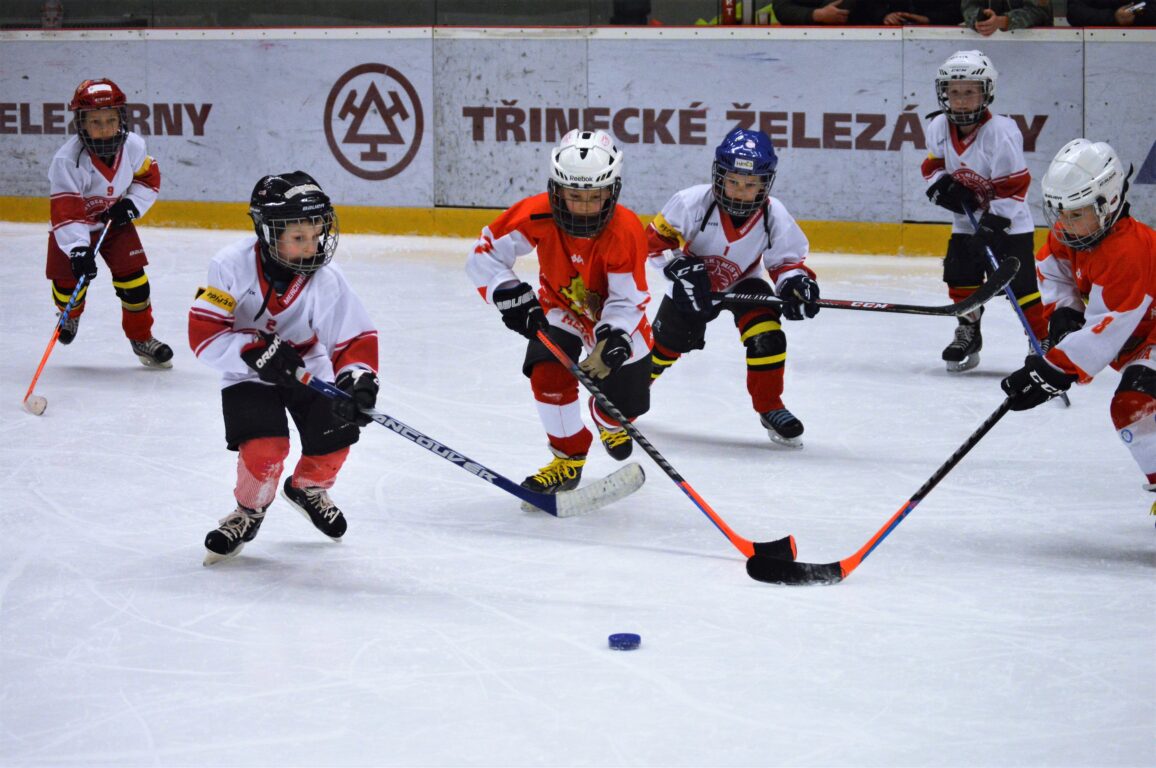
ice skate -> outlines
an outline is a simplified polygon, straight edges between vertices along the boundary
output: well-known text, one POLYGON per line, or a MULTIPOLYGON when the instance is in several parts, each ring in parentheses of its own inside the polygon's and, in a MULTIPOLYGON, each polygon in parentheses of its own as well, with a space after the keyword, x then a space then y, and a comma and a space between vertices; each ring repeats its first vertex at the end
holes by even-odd
POLYGON ((221 520, 218 528, 208 533, 205 539, 206 554, 203 564, 208 566, 233 557, 240 553, 245 543, 254 539, 262 523, 265 513, 264 509, 254 510, 238 505, 236 510, 221 520))
POLYGON ((611 457, 617 461, 624 461, 632 454, 633 438, 622 428, 614 430, 607 429, 598 423, 599 436, 603 446, 611 457))
POLYGON ((979 353, 982 347, 982 339, 979 318, 969 322, 966 318, 961 317, 957 326, 954 339, 942 352, 942 358, 946 364, 946 371, 951 372, 963 372, 976 367, 980 361, 979 353))
POLYGON ((347 529, 347 522, 342 512, 330 499, 326 489, 320 488, 297 488, 292 485, 292 477, 287 477, 283 485, 282 492, 283 497, 315 526, 322 533, 335 541, 340 541, 347 529))
POLYGON ((800 420, 784 407, 760 414, 760 422, 767 431, 769 436, 773 442, 792 448, 801 448, 803 444, 801 438, 804 428, 800 420))
POLYGON ((170 369, 172 365, 173 350, 166 344, 152 337, 144 341, 130 341, 133 352, 137 355, 142 364, 148 367, 170 369))
POLYGON ((521 483, 521 487, 539 493, 552 494, 572 490, 578 486, 586 459, 585 455, 570 456, 560 455, 555 452, 555 458, 547 465, 538 470, 538 472, 528 477, 521 483))
POLYGON ((58 340, 61 344, 66 345, 71 344, 75 338, 78 331, 79 321, 79 316, 72 312, 63 322, 59 330, 58 340))

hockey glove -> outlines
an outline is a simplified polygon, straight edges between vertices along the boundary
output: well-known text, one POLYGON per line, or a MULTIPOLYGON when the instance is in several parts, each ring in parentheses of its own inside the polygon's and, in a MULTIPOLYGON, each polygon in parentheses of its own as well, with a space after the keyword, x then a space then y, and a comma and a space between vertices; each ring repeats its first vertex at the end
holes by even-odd
POLYGON ((545 316, 531 286, 524 282, 510 288, 494 290, 492 301, 501 313, 504 324, 510 329, 530 339, 534 339, 538 330, 545 330, 548 326, 545 316))
POLYGON ((1074 309, 1066 307, 1060 307, 1054 311, 1049 322, 1049 331, 1047 339, 1042 342, 1042 346, 1045 352, 1051 349, 1070 333, 1080 330, 1085 325, 1085 318, 1084 314, 1074 309))
POLYGON ((944 174, 933 184, 925 192, 932 203, 957 214, 964 214, 968 210, 973 210, 977 208, 979 203, 974 193, 966 187, 960 184, 949 174, 944 174))
POLYGON ((968 241, 967 246, 970 256, 982 263, 987 263, 987 253, 989 249, 997 258, 1002 252, 1007 229, 1011 223, 1009 219, 988 212, 983 214, 979 219, 975 234, 968 241))
POLYGON ((241 357, 248 366, 254 370, 262 381, 272 384, 288 387, 299 385, 295 375, 297 369, 303 366, 303 361, 299 353, 289 344, 274 334, 258 331, 251 342, 245 345, 241 351, 241 357))
POLYGON ((362 409, 371 409, 375 407, 379 386, 379 380, 373 372, 365 369, 346 370, 337 376, 335 386, 348 394, 350 398, 335 398, 332 402, 333 412, 339 419, 356 424, 359 428, 371 423, 372 418, 364 413, 362 409))
POLYGON ((122 198, 104 212, 101 218, 102 221, 109 222, 114 226, 123 226, 130 223, 135 219, 139 218, 140 214, 135 204, 129 198, 122 198))
POLYGON ((81 277, 85 277, 87 282, 91 282, 96 277, 98 272, 96 264, 95 253, 94 249, 90 246, 83 246, 72 249, 69 256, 71 270, 78 281, 81 277))
POLYGON ((815 280, 805 275, 799 274, 785 280, 779 290, 779 295, 783 303, 783 313, 787 320, 803 320, 804 314, 808 319, 816 316, 820 309, 818 302, 820 298, 819 286, 815 280))
POLYGON ((1014 411, 1029 410, 1068 390, 1078 377, 1059 370, 1051 365, 1043 358, 1031 354, 1025 361, 1025 365, 1002 380, 1001 387, 1008 397, 1010 409, 1014 411))
POLYGON ((711 282, 704 263, 700 260, 679 256, 668 263, 663 270, 664 275, 673 282, 672 299, 678 311, 690 314, 706 314, 710 308, 710 298, 711 282))
POLYGON ((579 364, 579 368, 595 379, 603 379, 622 366, 632 355, 632 349, 629 334, 622 330, 606 325, 601 325, 596 331, 597 343, 589 355, 579 364))

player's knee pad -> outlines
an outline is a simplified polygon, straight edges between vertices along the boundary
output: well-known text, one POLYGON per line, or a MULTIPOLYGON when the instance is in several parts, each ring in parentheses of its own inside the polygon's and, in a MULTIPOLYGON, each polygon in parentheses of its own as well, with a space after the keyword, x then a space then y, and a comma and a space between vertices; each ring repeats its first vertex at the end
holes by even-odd
POLYGON ((534 365, 530 374, 531 387, 535 398, 538 402, 561 405, 576 401, 578 396, 577 380, 558 361, 543 361, 534 365))
POLYGON ((285 459, 289 455, 290 445, 289 439, 285 437, 264 437, 246 441, 239 446, 239 460, 251 476, 257 479, 264 479, 272 475, 279 475, 285 459))
POLYGON ((1134 365, 1126 368, 1111 401, 1110 412, 1116 430, 1124 430, 1156 414, 1156 370, 1145 366, 1134 365))
POLYGON ((742 334, 742 339, 746 349, 746 356, 748 368, 760 370, 767 370, 784 366, 787 346, 785 334, 777 321, 765 318, 751 324, 742 334))
POLYGON ((671 300, 664 298, 655 317, 652 327, 656 346, 660 345, 673 352, 681 354, 705 347, 705 330, 707 321, 702 317, 679 311, 671 300))
MULTIPOLYGON (((53 300, 58 309, 62 310, 66 307, 77 284, 75 280, 69 283, 53 280, 51 283, 53 300)), ((89 283, 86 282, 79 292, 73 306, 74 310, 84 307, 87 294, 89 283)))
POLYGON ((148 307, 150 302, 150 287, 147 275, 142 268, 128 275, 113 277, 113 287, 125 310, 132 311, 140 311, 148 307))

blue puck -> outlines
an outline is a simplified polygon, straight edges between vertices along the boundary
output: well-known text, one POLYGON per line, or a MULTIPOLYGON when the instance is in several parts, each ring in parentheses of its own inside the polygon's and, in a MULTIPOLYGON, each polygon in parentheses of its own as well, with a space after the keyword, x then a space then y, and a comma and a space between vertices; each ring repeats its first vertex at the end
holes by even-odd
POLYGON ((638 648, 641 642, 640 635, 632 633, 618 633, 608 636, 609 647, 614 650, 634 650, 638 648))

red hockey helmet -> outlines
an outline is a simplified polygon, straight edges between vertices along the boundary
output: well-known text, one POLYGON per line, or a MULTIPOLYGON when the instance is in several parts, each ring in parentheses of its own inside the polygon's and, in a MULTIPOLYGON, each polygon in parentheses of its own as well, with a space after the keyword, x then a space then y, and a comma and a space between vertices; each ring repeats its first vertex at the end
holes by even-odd
POLYGON ((95 155, 105 158, 114 157, 122 146, 127 135, 127 122, 126 97, 123 91, 111 80, 105 78, 85 80, 78 86, 69 105, 74 114, 76 131, 83 145, 95 155), (106 138, 93 138, 86 129, 83 116, 85 112, 105 109, 116 109, 120 120, 116 135, 106 138))

